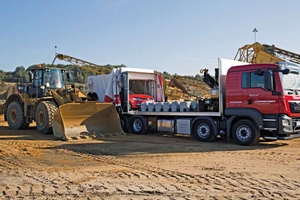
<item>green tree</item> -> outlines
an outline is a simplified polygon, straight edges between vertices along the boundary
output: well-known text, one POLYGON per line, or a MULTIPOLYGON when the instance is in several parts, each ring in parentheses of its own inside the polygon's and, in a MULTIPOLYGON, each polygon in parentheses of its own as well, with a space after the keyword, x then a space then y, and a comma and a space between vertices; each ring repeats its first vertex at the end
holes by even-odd
POLYGON ((26 70, 23 66, 20 66, 16 67, 16 68, 14 72, 14 77, 19 77, 24 78, 25 83, 26 82, 29 82, 29 76, 26 70))
POLYGON ((1 69, 0 72, 0 82, 2 82, 5 78, 6 74, 5 76, 5 71, 4 73, 1 69))
POLYGON ((162 73, 163 78, 166 79, 171 79, 172 77, 172 75, 165 71, 162 73))

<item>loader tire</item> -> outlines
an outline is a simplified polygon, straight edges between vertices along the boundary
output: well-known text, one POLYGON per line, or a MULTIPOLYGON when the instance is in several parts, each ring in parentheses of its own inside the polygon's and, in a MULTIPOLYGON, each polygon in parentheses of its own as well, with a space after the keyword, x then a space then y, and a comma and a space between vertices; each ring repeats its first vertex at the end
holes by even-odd
POLYGON ((10 129, 18 130, 23 129, 24 129, 28 128, 29 124, 30 123, 26 123, 26 119, 24 115, 24 108, 23 103, 14 101, 16 102, 11 102, 8 107, 7 110, 6 115, 7 113, 7 121, 10 129))
POLYGON ((52 133, 52 129, 54 118, 54 114, 58 109, 55 103, 50 101, 43 101, 38 104, 36 111, 36 116, 35 118, 36 122, 36 126, 39 133, 46 134, 50 134, 52 133))

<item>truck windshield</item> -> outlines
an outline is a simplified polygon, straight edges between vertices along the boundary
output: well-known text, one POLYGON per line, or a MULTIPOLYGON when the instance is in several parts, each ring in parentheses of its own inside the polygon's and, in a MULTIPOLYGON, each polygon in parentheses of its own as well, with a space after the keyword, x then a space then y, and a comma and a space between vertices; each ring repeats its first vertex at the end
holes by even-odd
POLYGON ((286 68, 290 69, 290 73, 288 74, 282 74, 280 71, 280 77, 282 84, 284 90, 300 90, 300 83, 299 66, 293 63, 285 62, 278 63, 280 69, 286 69, 286 68))

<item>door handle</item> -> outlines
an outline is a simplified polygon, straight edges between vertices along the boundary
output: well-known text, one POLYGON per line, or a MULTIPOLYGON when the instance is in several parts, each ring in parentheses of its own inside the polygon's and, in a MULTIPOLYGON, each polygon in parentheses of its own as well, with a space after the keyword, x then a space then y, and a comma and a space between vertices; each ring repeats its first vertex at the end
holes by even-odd
POLYGON ((252 104, 252 99, 248 99, 248 104, 252 104))

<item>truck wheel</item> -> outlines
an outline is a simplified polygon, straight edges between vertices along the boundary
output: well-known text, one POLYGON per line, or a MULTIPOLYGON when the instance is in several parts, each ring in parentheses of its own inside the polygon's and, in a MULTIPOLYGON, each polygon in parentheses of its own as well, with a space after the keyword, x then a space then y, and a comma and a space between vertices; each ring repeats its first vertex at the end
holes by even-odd
POLYGON ((120 116, 120 118, 121 126, 124 132, 127 133, 129 130, 129 126, 130 126, 129 122, 129 118, 124 116, 120 116))
POLYGON ((132 129, 133 133, 140 134, 145 134, 146 132, 146 122, 144 118, 145 117, 139 116, 133 116, 134 117, 131 117, 130 121, 131 131, 132 129))
POLYGON ((193 128, 193 133, 194 135, 199 141, 210 142, 216 139, 216 135, 215 135, 213 130, 213 126, 209 120, 201 119, 197 121, 196 122, 193 128))
POLYGON ((26 123, 26 119, 24 115, 24 112, 23 103, 19 102, 11 102, 8 107, 7 110, 7 121, 10 129, 18 130, 20 129, 24 129, 28 128, 29 124, 30 123, 26 123))
POLYGON ((241 120, 240 120, 235 123, 232 129, 232 136, 233 138, 238 144, 243 145, 254 145, 258 143, 259 141, 260 135, 260 131, 256 129, 256 128, 252 121, 245 119, 241 120))
POLYGON ((55 103, 50 101, 43 101, 38 104, 36 111, 36 118, 35 116, 36 125, 38 132, 42 133, 43 134, 47 134, 52 133, 52 128, 53 124, 54 114, 58 109, 55 103))

